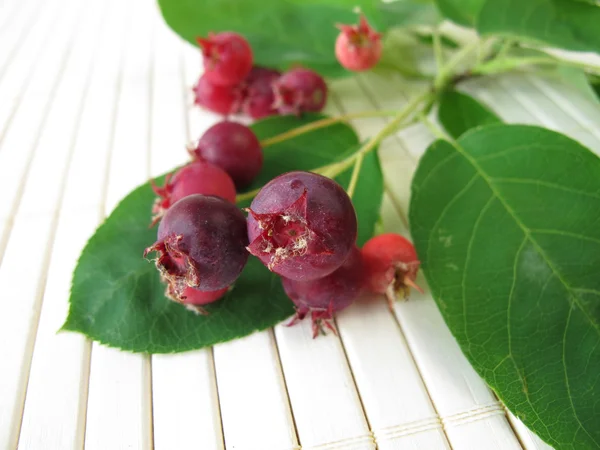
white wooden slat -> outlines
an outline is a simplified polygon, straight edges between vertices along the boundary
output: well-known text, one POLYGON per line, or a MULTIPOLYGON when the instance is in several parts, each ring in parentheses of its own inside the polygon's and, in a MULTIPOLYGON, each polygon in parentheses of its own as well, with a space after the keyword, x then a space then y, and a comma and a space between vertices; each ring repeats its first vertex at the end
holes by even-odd
POLYGON ((513 428, 519 437, 520 441, 525 449, 526 450, 552 450, 552 447, 545 443, 537 436, 526 427, 519 419, 515 417, 512 413, 508 412, 507 414, 510 422, 513 428))
MULTIPOLYGON (((41 52, 48 48, 49 44, 62 38, 66 34, 72 31, 69 20, 77 11, 66 11, 62 17, 57 17, 58 13, 57 1, 49 0, 46 7, 40 6, 41 10, 26 37, 18 45, 18 50, 7 55, 4 68, 0 74, 0 141, 4 138, 7 129, 23 94, 25 86, 29 86, 29 91, 34 90, 46 91, 48 85, 53 83, 52 73, 60 67, 58 54, 52 62, 52 67, 44 67, 49 73, 46 79, 41 79, 38 73, 34 84, 29 82, 35 75, 35 68, 43 67, 43 63, 49 63, 41 52), (57 36, 53 36, 58 29, 57 36)), ((36 130, 35 125, 31 130, 36 130)))
MULTIPOLYGON (((209 348, 176 355, 152 355, 152 383, 154 430, 154 445, 157 450, 184 449, 223 449, 220 414, 212 354, 209 348)), ((182 47, 181 42, 163 23, 159 23, 154 49, 153 74, 151 142, 151 175, 159 175, 185 162, 188 158, 186 147, 187 139, 187 108, 185 104, 183 87, 182 47)))
POLYGON ((248 337, 214 346, 214 354, 223 426, 224 437, 227 448, 245 450, 259 449, 264 450, 286 450, 299 449, 292 417, 286 393, 286 387, 282 374, 275 341, 272 330, 252 334, 248 337))
POLYGON ((0 80, 8 62, 19 48, 19 43, 23 41, 27 31, 31 29, 31 24, 37 20, 37 16, 45 10, 33 1, 23 1, 20 8, 12 8, 18 10, 11 13, 10 20, 7 20, 6 23, 0 23, 0 80))
MULTIPOLYGON (((40 62, 47 70, 35 72, 11 124, 0 143, 0 177, 6 185, 4 191, 5 201, 0 202, 0 218, 8 218, 16 207, 24 179, 35 147, 47 115, 58 79, 65 63, 68 50, 69 39, 74 31, 74 22, 81 8, 73 5, 58 20, 56 33, 52 33, 50 37, 45 36, 47 44, 40 62)), ((26 72, 22 72, 19 76, 25 76, 26 72)), ((7 82, 5 78, 0 88, 7 82)), ((5 119, 0 116, 0 124, 5 119)))
POLYGON ((25 0, 19 3, 12 1, 5 1, 0 4, 0 39, 4 33, 4 30, 9 27, 11 18, 19 14, 21 9, 23 9, 18 6, 24 7, 29 1, 25 0))
POLYGON ((22 410, 30 364, 31 348, 35 335, 35 325, 38 319, 39 305, 43 287, 47 262, 47 245, 52 232, 52 218, 48 216, 40 216, 33 218, 15 221, 0 267, 0 289, 2 290, 3 312, 0 316, 0 370, 2 374, 0 388, 0 448, 14 448, 17 444, 22 410))
POLYGON ((65 174, 69 166, 86 94, 91 76, 92 64, 102 38, 110 34, 110 30, 105 26, 101 36, 100 26, 106 13, 107 1, 100 4, 94 4, 86 8, 84 22, 81 30, 73 40, 73 46, 70 52, 67 63, 62 72, 54 94, 54 100, 42 129, 26 175, 26 182, 17 210, 19 215, 49 213, 56 211, 64 186, 65 174))
POLYGON ((21 431, 18 448, 25 450, 49 449, 74 450, 82 447, 84 438, 89 364, 90 342, 78 334, 62 332, 57 333, 67 315, 71 276, 81 249, 99 222, 97 209, 86 212, 61 218, 53 245, 53 250, 43 302, 30 373, 21 431))
MULTIPOLYGON (((413 293, 409 302, 396 304, 395 311, 434 404, 442 419, 446 433, 453 448, 519 448, 520 445, 508 423, 500 405, 484 383, 474 371, 462 354, 459 347, 451 336, 430 296, 422 296, 413 293), (455 381, 452 391, 448 391, 450 379, 455 381), (417 313, 411 313, 416 308, 420 308, 417 313), (420 319, 421 326, 416 325, 420 319)), ((362 88, 368 90, 375 100, 374 106, 386 109, 398 108, 389 99, 388 92, 400 90, 396 83, 386 82, 382 77, 370 78, 364 77, 362 88)), ((423 152, 428 141, 423 138, 407 140, 410 135, 403 133, 404 146, 414 157, 423 152)), ((397 179, 402 178, 406 186, 400 192, 407 192, 412 173, 404 177, 398 177, 398 169, 393 169, 395 161, 385 159, 384 163, 397 179)), ((402 234, 408 234, 407 230, 395 229, 402 234)), ((414 126, 412 133, 420 128, 414 126)))
MULTIPOLYGON (((90 142, 95 142, 102 123, 111 124, 115 94, 111 95, 117 75, 109 76, 118 62, 123 23, 128 14, 118 15, 120 23, 112 22, 110 29, 106 26, 100 39, 105 44, 95 59, 94 70, 81 117, 81 124, 74 147, 74 161, 88 159, 88 164, 71 165, 65 190, 69 192, 84 192, 91 196, 98 191, 96 202, 82 213, 72 216, 71 208, 63 202, 48 278, 32 363, 24 413, 19 448, 34 450, 46 445, 50 448, 70 449, 82 447, 85 428, 89 366, 90 344, 81 336, 74 334, 56 333, 67 315, 71 274, 83 245, 98 224, 101 180, 98 180, 98 189, 90 189, 90 177, 101 168, 95 165, 95 158, 89 154, 90 142), (103 83, 109 83, 110 89, 102 88, 103 83)), ((106 148, 92 147, 106 154, 106 148)), ((108 128, 105 133, 111 134, 108 128)))
MULTIPOLYGON (((85 442, 85 448, 93 450, 118 449, 147 449, 152 447, 151 365, 148 356, 128 353, 94 343, 92 349, 85 442)), ((109 174, 105 213, 109 212, 132 188, 146 180, 148 176, 148 141, 149 131, 150 59, 154 19, 151 8, 144 8, 145 2, 138 0, 131 6, 134 14, 124 59, 124 72, 122 76, 109 174)))
POLYGON ((291 327, 281 324, 275 327, 276 336, 288 391, 300 442, 303 449, 325 450, 334 449, 360 450, 375 449, 375 443, 365 418, 360 400, 339 338, 331 333, 313 340, 310 320, 305 320, 291 327))

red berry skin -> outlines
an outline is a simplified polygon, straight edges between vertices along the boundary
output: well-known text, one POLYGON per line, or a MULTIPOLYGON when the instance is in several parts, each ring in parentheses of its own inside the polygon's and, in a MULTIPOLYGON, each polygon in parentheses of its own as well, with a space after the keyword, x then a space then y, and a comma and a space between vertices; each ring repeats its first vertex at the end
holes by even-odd
POLYGON ((299 114, 303 112, 317 112, 322 110, 325 105, 327 98, 327 86, 323 78, 317 73, 308 69, 299 68, 291 70, 284 74, 274 83, 275 105, 280 114, 299 114))
POLYGON ((343 264, 328 276, 310 281, 300 281, 292 280, 282 277, 282 283, 286 293, 296 306, 297 313, 289 325, 295 324, 298 320, 302 320, 307 314, 311 315, 313 326, 313 337, 317 336, 319 330, 323 331, 322 325, 336 332, 329 320, 333 318, 333 313, 345 309, 358 297, 363 288, 363 265, 360 251, 354 246, 343 264))
POLYGON ((365 285, 370 291, 380 294, 386 294, 391 310, 395 299, 395 294, 400 292, 407 298, 411 286, 422 292, 420 288, 414 283, 420 264, 416 252, 412 243, 402 236, 394 233, 387 233, 375 237, 366 242, 361 251, 364 264, 365 276, 365 285))
POLYGON ((201 306, 212 303, 221 298, 229 291, 229 287, 214 291, 201 291, 188 286, 184 288, 183 292, 179 295, 175 294, 170 284, 168 285, 165 293, 166 297, 185 306, 189 310, 200 315, 208 315, 208 312, 201 306))
POLYGON ((229 174, 238 188, 244 187, 250 184, 259 173, 263 163, 263 155, 259 140, 251 129, 242 124, 228 121, 224 121, 216 124, 207 130, 199 140, 195 149, 191 151, 193 158, 203 159, 221 168, 229 174))
POLYGON ((368 23, 364 15, 361 15, 359 25, 337 25, 341 32, 338 36, 335 46, 335 53, 338 60, 342 66, 349 70, 358 72, 367 70, 375 66, 381 57, 382 49, 381 34, 377 33, 373 29, 368 23))
POLYGON ((351 200, 341 186, 331 179, 313 173, 296 171, 281 175, 267 183, 255 197, 249 210, 248 220, 249 251, 264 263, 272 271, 291 280, 306 281, 321 278, 330 274, 342 265, 355 243, 357 234, 357 219, 351 200))
POLYGON ((261 67, 254 67, 250 73, 246 80, 247 86, 242 107, 242 112, 252 118, 257 119, 278 114, 274 106, 275 100, 273 85, 281 75, 279 71, 261 67))
POLYGON ((205 74, 208 80, 214 85, 231 86, 241 83, 249 73, 253 64, 253 57, 252 50, 247 40, 242 36, 236 33, 230 32, 223 32, 219 33, 209 33, 208 38, 197 38, 197 41, 202 51, 204 64, 205 74))
POLYGON ((203 74, 193 88, 195 96, 194 103, 199 106, 218 114, 226 116, 238 112, 241 106, 242 98, 242 92, 240 86, 221 86, 213 84, 209 81, 207 74, 203 74))
POLYGON ((145 250, 144 257, 150 252, 156 252, 158 256, 155 260, 156 265, 168 287, 171 296, 179 301, 183 300, 185 288, 191 287, 204 291, 214 291, 225 288, 233 283, 240 274, 248 258, 248 253, 245 248, 248 243, 245 217, 235 205, 219 197, 194 194, 183 198, 171 206, 165 214, 159 226, 157 240, 153 245, 145 250))
POLYGON ((198 160, 190 163, 178 170, 173 177, 167 176, 164 187, 153 186, 153 190, 157 195, 152 211, 154 216, 153 220, 155 224, 170 206, 186 196, 194 194, 212 195, 220 197, 235 204, 236 192, 235 186, 230 176, 222 169, 204 160, 198 160))

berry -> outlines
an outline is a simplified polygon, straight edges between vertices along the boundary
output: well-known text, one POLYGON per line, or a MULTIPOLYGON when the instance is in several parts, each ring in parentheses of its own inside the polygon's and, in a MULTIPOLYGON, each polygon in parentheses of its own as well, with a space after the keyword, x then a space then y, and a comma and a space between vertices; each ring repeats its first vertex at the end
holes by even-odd
POLYGON ((364 15, 360 15, 359 25, 336 25, 341 31, 335 43, 335 53, 337 58, 341 65, 350 70, 358 72, 367 70, 374 66, 379 60, 381 56, 382 50, 381 34, 376 32, 369 24, 364 15))
POLYGON ((256 256, 272 271, 287 278, 300 281, 314 280, 328 275, 338 268, 345 261, 355 242, 357 234, 357 220, 351 200, 341 186, 331 179, 313 173, 296 171, 283 174, 272 180, 261 189, 254 199, 249 210, 248 222, 249 252, 256 256))
POLYGON ((212 84, 224 86, 230 86, 235 85, 243 81, 250 71, 253 63, 253 56, 251 47, 245 38, 237 33, 229 32, 222 32, 220 33, 209 33, 208 38, 197 38, 197 41, 202 50, 204 64, 205 74, 207 78, 212 84))
POLYGON ((239 123, 227 121, 223 121, 214 125, 205 132, 198 142, 195 149, 191 150, 192 156, 199 159, 203 159, 217 165, 229 174, 238 188, 243 187, 251 183, 261 170, 263 161, 263 156, 259 140, 251 129, 239 123))
POLYGON ((209 313, 200 305, 205 305, 216 301, 224 296, 229 291, 229 287, 214 291, 201 291, 187 286, 178 300, 170 291, 169 286, 167 289, 166 296, 185 305, 186 308, 196 313, 205 315, 209 313))
POLYGON ((275 97, 275 106, 280 113, 285 114, 299 114, 303 112, 317 112, 322 110, 326 102, 327 96, 327 87, 325 81, 320 75, 313 71, 308 69, 299 68, 291 70, 280 77, 273 85, 275 97))
POLYGON ((313 328, 313 337, 316 337, 319 331, 324 332, 323 325, 335 333, 335 329, 329 321, 333 317, 333 313, 348 307, 359 295, 363 287, 362 261, 360 252, 355 245, 342 265, 328 276, 310 281, 298 281, 282 278, 282 283, 286 293, 296 306, 296 315, 288 325, 292 325, 310 314, 313 328))
POLYGON ((268 116, 277 114, 277 110, 274 107, 275 98, 273 90, 273 83, 282 75, 278 71, 261 67, 254 67, 250 73, 246 80, 247 86, 244 101, 242 107, 243 113, 254 119, 259 119, 268 116))
POLYGON ((396 294, 402 292, 403 296, 407 299, 411 287, 423 292, 421 288, 414 282, 420 265, 416 252, 410 241, 395 233, 386 233, 375 237, 366 242, 361 251, 363 259, 365 272, 365 281, 367 288, 373 292, 386 295, 390 309, 392 310, 396 294))
POLYGON ((155 260, 156 265, 168 287, 168 291, 175 300, 183 302, 185 287, 191 287, 204 291, 215 291, 231 285, 240 274, 248 258, 248 253, 245 248, 248 242, 244 215, 235 205, 219 197, 194 194, 183 198, 171 206, 165 214, 159 226, 157 241, 143 253, 145 257, 149 252, 156 252, 158 256, 155 260))
POLYGON ((159 187, 153 183, 153 189, 158 197, 155 201, 152 209, 153 217, 153 224, 157 223, 168 208, 179 200, 189 195, 193 194, 216 195, 235 204, 236 191, 234 183, 227 173, 220 168, 204 160, 198 160, 190 163, 178 170, 174 176, 168 175, 165 180, 165 186, 159 187))
POLYGON ((238 112, 240 108, 242 99, 242 92, 240 87, 236 86, 221 86, 213 84, 208 80, 207 74, 203 74, 193 88, 195 96, 194 104, 221 115, 230 115, 238 112))

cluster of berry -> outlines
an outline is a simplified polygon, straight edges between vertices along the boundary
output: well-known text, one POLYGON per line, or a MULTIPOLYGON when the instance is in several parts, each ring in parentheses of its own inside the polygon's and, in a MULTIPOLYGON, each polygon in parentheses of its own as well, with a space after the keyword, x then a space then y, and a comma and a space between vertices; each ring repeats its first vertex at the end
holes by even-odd
POLYGON ((320 74, 308 69, 296 68, 282 74, 278 71, 253 65, 253 56, 251 47, 244 37, 232 32, 221 32, 197 40, 202 50, 205 71, 193 88, 196 104, 220 115, 243 114, 255 119, 278 114, 299 114, 303 112, 320 112, 325 104, 327 96, 327 86, 320 74))
POLYGON ((215 301, 224 296, 241 273, 250 254, 256 256, 269 270, 280 275, 285 291, 296 306, 297 313, 292 323, 310 314, 315 334, 324 326, 333 329, 329 321, 333 313, 350 305, 365 287, 374 292, 386 294, 391 303, 398 291, 413 286, 419 262, 411 244, 399 235, 382 235, 372 239, 360 250, 356 247, 357 219, 351 200, 343 188, 331 179, 309 172, 290 172, 274 178, 261 189, 252 202, 247 217, 235 205, 236 188, 247 186, 261 170, 263 157, 259 141, 249 128, 239 123, 224 121, 209 128, 190 152, 194 160, 166 179, 164 187, 154 186, 157 198, 153 206, 153 223, 159 222, 157 241, 144 253, 157 252, 155 262, 165 284, 168 297, 199 313, 205 313, 201 306, 215 301))

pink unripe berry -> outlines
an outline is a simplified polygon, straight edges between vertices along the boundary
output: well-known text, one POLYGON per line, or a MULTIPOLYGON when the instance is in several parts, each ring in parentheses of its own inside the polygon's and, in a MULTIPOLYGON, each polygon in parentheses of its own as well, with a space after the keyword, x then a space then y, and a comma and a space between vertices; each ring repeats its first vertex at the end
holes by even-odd
POLYGON ((357 232, 357 222, 355 212, 350 199, 342 187, 330 179, 313 173, 296 171, 281 175, 267 183, 255 197, 249 210, 248 223, 249 251, 258 258, 272 271, 287 278, 301 281, 312 280, 329 275, 345 261, 356 240, 357 232))
POLYGON ((165 214, 159 226, 157 240, 153 245, 145 250, 144 256, 151 252, 156 252, 158 256, 155 260, 156 265, 168 287, 169 295, 182 302, 185 289, 190 287, 205 291, 215 291, 229 286, 238 278, 248 258, 246 247, 248 243, 245 217, 239 209, 230 202, 219 197, 194 194, 183 198, 171 206, 165 214))
POLYGON ((229 32, 223 32, 219 33, 209 33, 208 38, 197 38, 197 41, 202 50, 204 64, 205 74, 207 78, 212 84, 226 86, 231 86, 241 83, 251 70, 253 62, 252 50, 249 44, 245 38, 237 33, 229 32))
POLYGON ((322 110, 325 105, 327 98, 327 86, 323 78, 317 73, 312 70, 301 68, 291 70, 284 74, 274 83, 275 105, 278 111, 283 114, 299 114, 303 112, 317 112, 322 110))
POLYGON ((216 85, 210 82, 206 74, 203 74, 193 88, 195 96, 194 103, 199 106, 218 114, 227 116, 238 112, 241 106, 242 98, 242 92, 240 86, 224 86, 216 85))
POLYGON ((191 153, 194 158, 203 159, 221 168, 228 173, 238 188, 249 185, 261 170, 263 162, 263 155, 259 140, 251 129, 242 124, 229 121, 223 121, 212 126, 204 133, 191 153))
POLYGON ((310 281, 299 281, 282 278, 282 283, 286 293, 296 306, 296 315, 289 325, 293 324, 310 314, 313 328, 313 337, 316 337, 319 331, 324 331, 322 325, 336 332, 329 320, 333 318, 333 313, 348 307, 358 296, 363 288, 363 269, 360 251, 354 246, 343 264, 328 276, 310 281))
POLYGON ((181 168, 173 176, 167 175, 164 187, 153 186, 153 190, 158 196, 153 206, 153 219, 154 223, 158 221, 170 206, 186 196, 194 194, 214 195, 229 201, 235 204, 236 192, 235 186, 230 176, 220 168, 204 160, 198 160, 190 163, 181 168))
POLYGON ((201 291, 190 287, 186 287, 179 299, 175 298, 167 289, 167 296, 185 305, 190 310, 198 314, 207 314, 206 310, 201 306, 212 303, 221 298, 228 292, 229 288, 225 288, 214 291, 201 291))
POLYGON ((400 235, 392 233, 387 233, 372 238, 365 243, 361 251, 364 264, 366 287, 373 292, 386 295, 390 309, 393 309, 396 294, 400 294, 407 299, 411 286, 421 292, 421 288, 414 282, 420 265, 414 246, 407 239, 400 235))
POLYGON ((254 67, 246 79, 247 86, 242 107, 242 112, 254 119, 258 119, 277 114, 277 111, 274 106, 275 99, 273 87, 274 82, 282 75, 278 71, 261 67, 254 67))
POLYGON ((369 24, 364 15, 360 15, 359 25, 337 25, 341 32, 338 36, 335 46, 335 53, 340 64, 349 70, 358 72, 367 70, 375 66, 381 57, 382 49, 381 34, 376 32, 369 24))

